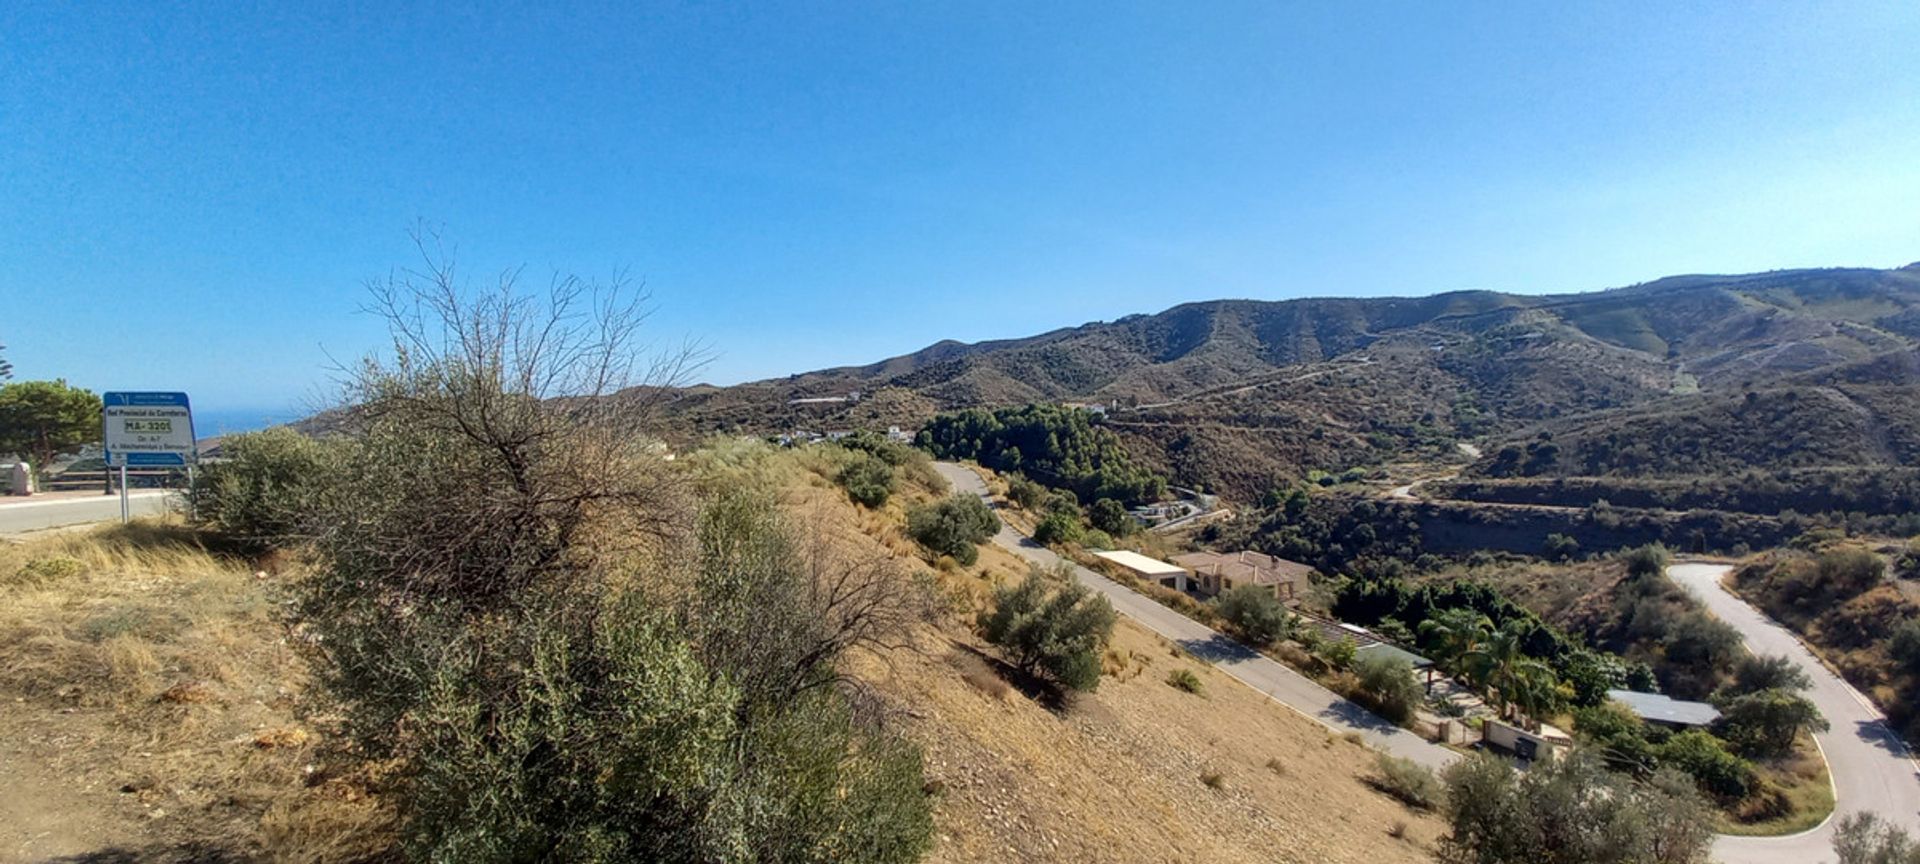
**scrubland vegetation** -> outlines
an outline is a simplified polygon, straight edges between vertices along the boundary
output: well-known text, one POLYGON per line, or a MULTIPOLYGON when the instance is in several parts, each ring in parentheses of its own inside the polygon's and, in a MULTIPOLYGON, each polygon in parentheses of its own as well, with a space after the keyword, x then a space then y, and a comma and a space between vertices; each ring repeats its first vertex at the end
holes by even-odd
MULTIPOLYGON (((1856 545, 1837 543, 1818 550, 1777 550, 1761 556, 1735 571, 1729 583, 1763 611, 1796 631, 1854 686, 1870 696, 1909 740, 1920 739, 1920 604, 1889 580, 1888 564, 1880 555, 1856 545)), ((1898 568, 1910 567, 1914 552, 1906 545, 1893 556, 1898 568)))

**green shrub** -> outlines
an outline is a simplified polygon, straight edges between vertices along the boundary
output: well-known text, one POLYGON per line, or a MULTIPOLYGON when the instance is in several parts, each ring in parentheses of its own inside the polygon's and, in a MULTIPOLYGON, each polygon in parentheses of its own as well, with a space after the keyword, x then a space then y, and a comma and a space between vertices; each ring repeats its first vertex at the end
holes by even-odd
POLYGON ((1047 493, 1046 487, 1021 475, 1015 474, 1008 479, 1008 499, 1022 508, 1030 510, 1038 506, 1046 499, 1047 493))
POLYGON ((956 493, 930 505, 916 507, 909 511, 907 533, 917 542, 936 554, 950 556, 964 565, 972 565, 978 558, 977 545, 992 537, 1000 529, 999 519, 978 496, 966 493, 956 493))
POLYGON ((1910 619, 1897 627, 1891 637, 1889 644, 1889 652, 1893 659, 1903 667, 1907 674, 1920 677, 1920 619, 1910 619))
POLYGON ((1689 730, 1676 734, 1654 749, 1660 765, 1682 772, 1693 780, 1701 791, 1729 804, 1742 800, 1752 793, 1758 781, 1752 764, 1730 752, 1720 740, 1702 730, 1689 730))
POLYGON ((1339 638, 1327 641, 1323 645, 1319 653, 1329 663, 1336 668, 1344 669, 1352 665, 1357 651, 1357 644, 1351 637, 1341 636, 1339 638))
POLYGON ((312 499, 342 466, 336 456, 339 446, 323 443, 284 426, 231 436, 222 441, 222 459, 205 463, 196 473, 192 490, 193 516, 197 523, 244 545, 260 548, 288 541, 322 526, 302 525, 303 518, 312 511, 312 499))
POLYGON ((1077 517, 1065 511, 1056 511, 1047 514, 1036 526, 1033 536, 1035 541, 1044 545, 1053 545, 1076 542, 1082 538, 1082 527, 1077 517))
POLYGON ((1087 512, 1088 519, 1094 527, 1113 536, 1122 537, 1131 533, 1138 524, 1122 503, 1112 498, 1100 498, 1093 502, 1087 512))
POLYGON ((1223 592, 1213 601, 1220 615, 1235 627, 1244 638, 1260 647, 1268 645, 1290 636, 1296 625, 1294 617, 1274 595, 1271 589, 1255 585, 1241 585, 1223 592))
POLYGON ((85 571, 84 563, 70 557, 56 556, 30 559, 19 567, 3 584, 27 587, 38 587, 70 579, 79 575, 85 571))
POLYGON ((1744 656, 1734 666, 1732 679, 1720 692, 1720 698, 1731 698, 1767 690, 1803 691, 1812 687, 1812 681, 1806 672, 1790 659, 1782 655, 1744 656))
POLYGON ((1628 550, 1620 556, 1626 568, 1627 576, 1634 579, 1663 575, 1670 562, 1670 556, 1665 547, 1659 544, 1652 544, 1628 550))
POLYGON ((1381 753, 1376 758, 1377 776, 1369 778, 1370 782, 1382 791, 1412 807, 1424 810, 1433 810, 1439 807, 1445 795, 1445 788, 1433 770, 1410 760, 1381 753))
POLYGON ((1802 732, 1826 731, 1830 726, 1815 705, 1804 697, 1784 689, 1767 689, 1722 700, 1720 707, 1723 715, 1716 725, 1716 731, 1741 753, 1757 758, 1777 758, 1790 754, 1796 737, 1802 732))
POLYGON ((1183 667, 1171 671, 1165 680, 1170 686, 1188 693, 1198 695, 1203 693, 1204 687, 1203 683, 1197 675, 1190 670, 1183 667))
POLYGON ((1451 830, 1440 846, 1437 857, 1444 864, 1642 864, 1649 861, 1688 864, 1705 861, 1712 838, 1713 812, 1687 778, 1662 770, 1642 784, 1608 771, 1593 755, 1577 749, 1562 759, 1537 761, 1527 772, 1516 772, 1502 760, 1482 753, 1457 761, 1443 772, 1446 817, 1451 830))
POLYGON ((1396 723, 1404 723, 1412 718, 1415 710, 1422 702, 1424 694, 1409 662, 1403 659, 1375 654, 1359 658, 1352 664, 1358 680, 1358 694, 1365 705, 1381 716, 1396 723))
POLYGON ((836 482, 845 489, 850 499, 868 508, 876 508, 884 505, 894 490, 895 482, 894 470, 886 461, 866 453, 858 453, 836 476, 836 482))
POLYGON ((1072 582, 1069 574, 1060 574, 1065 583, 1054 589, 1044 571, 1035 566, 1019 584, 995 589, 992 608, 979 614, 980 631, 989 642, 999 647, 1016 667, 1028 673, 1038 672, 1070 690, 1091 691, 1097 687, 1101 673, 1101 654, 1111 634, 1116 612, 1107 600, 1072 582))
POLYGON ((1556 560, 1567 560, 1578 554, 1580 546, 1575 538, 1559 533, 1549 533, 1545 539, 1544 544, 1544 552, 1547 557, 1556 560))
POLYGON ((1113 538, 1105 532, 1096 529, 1087 531, 1083 534, 1079 542, 1086 548, 1096 550, 1111 550, 1117 547, 1113 538))
POLYGON ((930 846, 932 825, 919 752, 896 736, 858 721, 840 683, 847 651, 902 640, 929 602, 922 585, 879 558, 843 561, 819 552, 782 519, 771 497, 732 492, 702 503, 688 499, 684 473, 652 453, 623 400, 544 390, 550 382, 593 382, 633 361, 614 353, 628 333, 611 301, 582 316, 507 294, 469 301, 449 282, 417 290, 404 284, 378 296, 391 308, 436 310, 433 324, 394 312, 395 360, 366 362, 347 387, 352 473, 330 471, 295 522, 326 528, 308 535, 314 572, 288 584, 316 685, 316 710, 341 718, 342 756, 379 764, 407 858, 436 861, 913 861, 930 846))
POLYGON ((1837 856, 1837 864, 1920 864, 1920 845, 1900 826, 1869 812, 1857 812, 1843 817, 1840 821, 1833 840, 1833 848, 1837 856))

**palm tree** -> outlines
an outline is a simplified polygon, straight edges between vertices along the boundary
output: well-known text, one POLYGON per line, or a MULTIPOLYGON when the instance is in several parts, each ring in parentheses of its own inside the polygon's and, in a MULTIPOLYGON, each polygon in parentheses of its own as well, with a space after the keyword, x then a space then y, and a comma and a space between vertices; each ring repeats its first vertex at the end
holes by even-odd
POLYGON ((1493 628, 1491 620, 1469 608, 1452 608, 1421 622, 1418 629, 1423 641, 1436 646, 1434 652, 1439 665, 1451 673, 1460 674, 1463 659, 1481 646, 1493 628))
POLYGON ((1525 631, 1510 624, 1486 634, 1485 640, 1464 655, 1462 661, 1470 678, 1484 688, 1503 719, 1510 718, 1518 708, 1530 717, 1552 701, 1557 684, 1553 671, 1544 663, 1524 652, 1525 631))

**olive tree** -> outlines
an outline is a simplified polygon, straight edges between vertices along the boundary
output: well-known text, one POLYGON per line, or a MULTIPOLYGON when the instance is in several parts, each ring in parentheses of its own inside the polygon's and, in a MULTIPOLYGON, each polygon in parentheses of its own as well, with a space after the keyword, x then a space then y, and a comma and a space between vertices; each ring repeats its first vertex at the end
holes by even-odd
POLYGON ((903 645, 926 610, 925 588, 883 559, 834 554, 786 522, 768 498, 741 491, 699 501, 681 469, 663 459, 647 437, 651 404, 691 361, 683 351, 647 364, 635 343, 641 307, 623 288, 557 278, 542 297, 521 293, 509 273, 487 292, 468 291, 450 266, 429 254, 427 269, 374 285, 374 308, 389 320, 395 348, 348 371, 342 460, 354 468, 317 483, 293 531, 311 548, 317 567, 293 586, 299 643, 309 652, 326 709, 340 716, 355 752, 389 767, 404 850, 417 860, 912 861, 927 847, 932 831, 918 751, 884 726, 885 712, 856 710, 842 666, 849 652, 903 645))
POLYGON ((978 558, 977 545, 992 537, 1000 529, 999 519, 977 495, 956 493, 932 504, 913 508, 908 515, 908 534, 923 546, 937 554, 950 556, 967 566, 973 564, 978 558))
POLYGON ((1097 687, 1101 673, 1101 655, 1117 618, 1111 603, 1072 581, 1069 573, 1050 576, 1036 565, 1020 583, 995 589, 992 607, 980 614, 978 623, 985 638, 1003 651, 1014 666, 1027 673, 1040 673, 1070 690, 1091 691, 1097 687))

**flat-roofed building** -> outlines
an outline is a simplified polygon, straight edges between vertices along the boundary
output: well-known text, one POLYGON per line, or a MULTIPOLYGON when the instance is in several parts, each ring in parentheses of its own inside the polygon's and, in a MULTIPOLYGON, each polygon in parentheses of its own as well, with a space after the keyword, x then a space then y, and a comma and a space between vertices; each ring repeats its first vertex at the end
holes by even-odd
POLYGON ((1672 699, 1666 695, 1619 689, 1608 690, 1608 698, 1621 703, 1645 722, 1680 729, 1710 726, 1721 717, 1720 711, 1712 704, 1672 699))
POLYGON ((1188 590, 1188 570, 1183 567, 1125 550, 1095 552, 1095 556, 1112 563, 1138 577, 1184 592, 1188 590))

